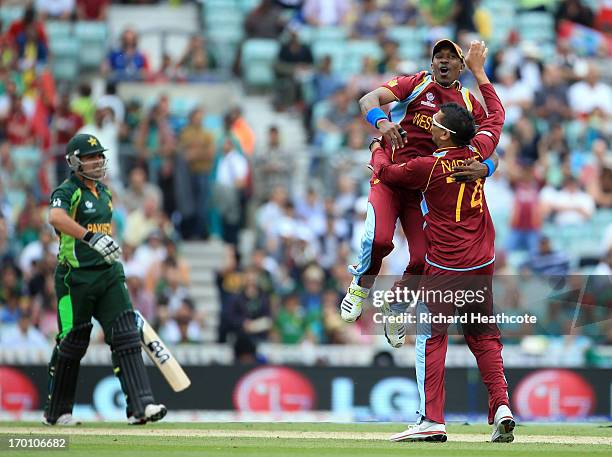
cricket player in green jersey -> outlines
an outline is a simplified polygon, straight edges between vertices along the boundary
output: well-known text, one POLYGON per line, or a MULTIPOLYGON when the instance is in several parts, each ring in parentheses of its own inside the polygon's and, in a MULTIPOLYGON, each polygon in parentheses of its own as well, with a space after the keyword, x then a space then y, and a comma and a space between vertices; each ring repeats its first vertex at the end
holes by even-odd
POLYGON ((58 322, 59 332, 49 366, 49 393, 45 409, 44 423, 50 425, 76 425, 72 413, 80 363, 88 347, 92 327, 91 318, 95 318, 102 326, 106 342, 111 347, 114 372, 119 379, 127 404, 128 424, 141 424, 162 419, 167 411, 165 405, 155 404, 149 380, 141 354, 141 334, 128 293, 122 264, 118 261, 122 250, 112 237, 112 193, 101 181, 105 176, 107 167, 106 150, 94 135, 78 134, 67 143, 66 158, 72 175, 54 190, 50 198, 49 222, 55 229, 61 240, 55 277, 55 286, 58 303, 58 322))

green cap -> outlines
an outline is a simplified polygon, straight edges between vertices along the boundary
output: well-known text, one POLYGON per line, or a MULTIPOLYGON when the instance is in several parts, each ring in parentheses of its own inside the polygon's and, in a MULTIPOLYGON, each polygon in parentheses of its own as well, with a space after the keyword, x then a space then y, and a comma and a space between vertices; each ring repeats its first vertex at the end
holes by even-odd
POLYGON ((77 157, 81 157, 106 151, 107 149, 102 146, 100 142, 95 136, 88 134, 77 134, 69 141, 66 147, 66 152, 67 156, 76 155, 77 157))

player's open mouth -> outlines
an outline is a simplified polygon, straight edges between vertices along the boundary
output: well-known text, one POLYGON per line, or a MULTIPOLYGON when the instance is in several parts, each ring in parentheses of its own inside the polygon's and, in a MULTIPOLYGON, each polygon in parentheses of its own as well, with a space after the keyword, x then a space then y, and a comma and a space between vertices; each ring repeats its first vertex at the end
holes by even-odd
POLYGON ((449 69, 446 67, 440 67, 439 71, 441 76, 447 76, 449 73, 449 69))

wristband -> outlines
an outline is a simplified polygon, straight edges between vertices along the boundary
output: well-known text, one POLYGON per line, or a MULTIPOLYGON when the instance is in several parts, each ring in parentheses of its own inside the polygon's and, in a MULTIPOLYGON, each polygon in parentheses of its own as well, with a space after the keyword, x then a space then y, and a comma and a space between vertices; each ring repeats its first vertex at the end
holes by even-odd
POLYGON ((486 177, 490 177, 494 174, 495 170, 495 165, 491 158, 489 158, 484 161, 483 160, 483 164, 487 166, 488 172, 486 177))
POLYGON ((385 119, 388 119, 386 114, 385 113, 380 107, 370 109, 367 114, 365 119, 372 125, 376 128, 378 128, 377 125, 378 121, 385 119))
POLYGON ((92 238, 93 238, 94 234, 92 231, 87 231, 85 235, 83 236, 82 241, 89 243, 92 238))

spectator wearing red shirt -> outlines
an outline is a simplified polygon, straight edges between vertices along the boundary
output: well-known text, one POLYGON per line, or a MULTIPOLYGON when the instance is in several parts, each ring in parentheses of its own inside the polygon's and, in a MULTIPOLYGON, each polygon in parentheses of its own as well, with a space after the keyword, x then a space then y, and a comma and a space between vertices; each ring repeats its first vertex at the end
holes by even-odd
POLYGON ((33 138, 32 126, 23 108, 21 96, 15 96, 12 101, 6 124, 6 135, 8 140, 11 145, 18 146, 29 144, 32 142, 33 138))
POLYGON ((71 110, 70 103, 70 94, 66 92, 61 94, 51 120, 52 143, 54 150, 54 154, 56 161, 57 182, 60 182, 68 176, 68 167, 64 157, 65 146, 84 124, 83 118, 78 114, 71 110))
POLYGON ((535 177, 534 170, 534 165, 531 163, 525 163, 519 166, 516 174, 512 180, 512 186, 514 190, 514 202, 512 210, 510 222, 511 230, 508 237, 507 244, 508 251, 527 250, 532 254, 536 254, 539 250, 540 232, 542 224, 542 217, 540 205, 540 191, 543 184, 535 177))
POLYGON ((46 47, 48 43, 43 23, 40 21, 36 20, 36 10, 31 6, 25 10, 23 18, 13 22, 9 27, 6 36, 11 44, 15 44, 18 36, 23 33, 28 25, 33 24, 36 29, 39 40, 43 42, 46 47))
POLYGON ((102 21, 106 20, 108 7, 110 3, 110 0, 77 0, 77 16, 79 20, 94 21, 102 21))

